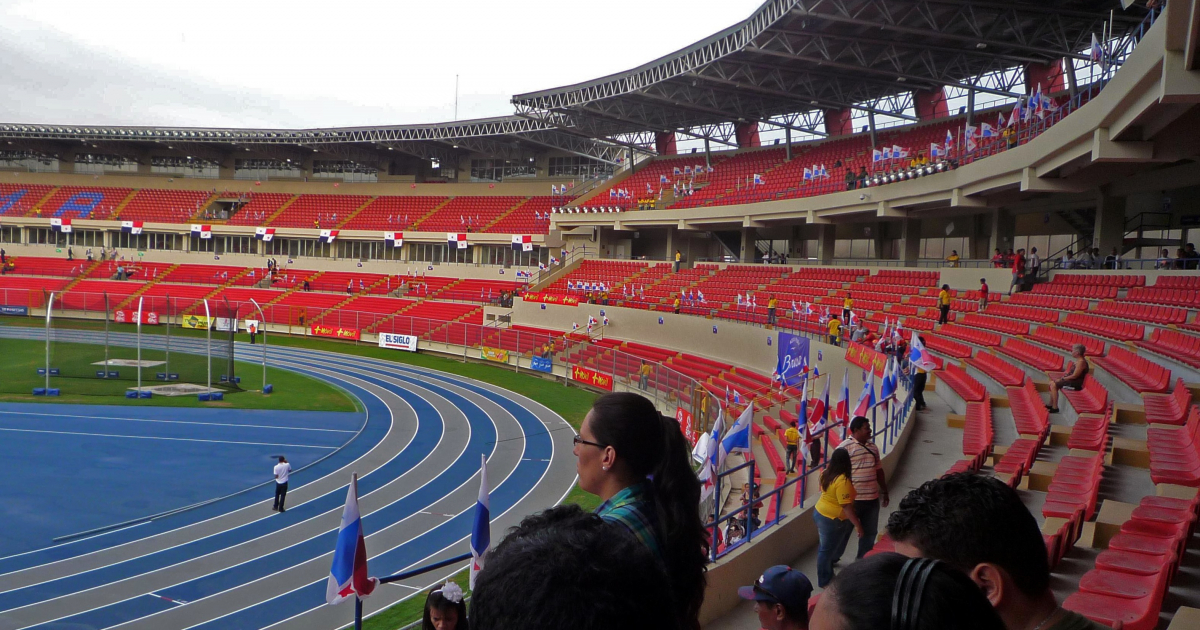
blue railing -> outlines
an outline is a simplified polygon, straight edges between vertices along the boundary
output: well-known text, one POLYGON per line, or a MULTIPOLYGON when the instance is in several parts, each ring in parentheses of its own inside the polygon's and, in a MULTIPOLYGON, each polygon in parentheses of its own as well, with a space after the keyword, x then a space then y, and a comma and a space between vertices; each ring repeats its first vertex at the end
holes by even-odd
MULTIPOLYGON (((472 557, 470 553, 466 553, 444 560, 427 565, 414 569, 378 579, 381 584, 395 582, 410 578, 441 568, 459 563, 468 560, 472 557)), ((355 630, 362 630, 362 600, 356 597, 355 608, 355 619, 354 626, 355 630)))
MULTIPOLYGON (((752 459, 719 474, 716 481, 713 517, 705 526, 709 533, 710 546, 709 559, 713 562, 742 546, 772 527, 777 525, 787 517, 783 503, 784 493, 794 485, 796 494, 790 509, 804 509, 808 475, 812 472, 823 470, 828 463, 829 447, 828 433, 841 427, 830 426, 813 436, 821 439, 822 456, 819 464, 810 468, 808 461, 799 461, 800 472, 797 477, 761 496, 756 492, 760 486, 755 482, 756 461, 752 459), (743 505, 721 516, 721 480, 737 472, 748 469, 749 479, 749 497, 743 505), (745 537, 720 549, 716 543, 718 530, 735 520, 745 524, 745 537), (772 501, 776 507, 774 516, 754 528, 750 511, 766 508, 769 514, 772 501)), ((890 402, 881 427, 872 416, 873 438, 876 444, 882 443, 881 454, 885 455, 892 450, 911 413, 914 402, 911 376, 905 374, 899 381, 908 393, 903 402, 894 406, 890 402)), ((879 405, 872 410, 873 417, 879 405)))

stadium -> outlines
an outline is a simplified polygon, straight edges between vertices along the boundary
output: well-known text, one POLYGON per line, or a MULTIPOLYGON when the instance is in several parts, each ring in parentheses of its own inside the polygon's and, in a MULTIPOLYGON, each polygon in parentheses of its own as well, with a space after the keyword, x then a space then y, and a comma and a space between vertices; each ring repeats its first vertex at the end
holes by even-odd
MULTIPOLYGON (((1200 200, 1200 8, 1195 1, 767 0, 745 19, 682 49, 617 74, 511 96, 511 115, 438 123, 312 128, 165 127, 0 121, 0 448, 9 469, 0 491, 0 628, 421 628, 425 603, 450 580, 464 588, 472 626, 489 567, 522 519, 564 504, 605 512, 613 494, 595 492, 585 449, 615 452, 593 429, 608 393, 641 395, 685 437, 701 500, 693 507, 706 541, 696 624, 710 630, 779 627, 763 620, 767 603, 798 615, 766 587, 768 568, 786 564, 808 576, 805 620, 844 600, 856 574, 910 548, 934 558, 906 529, 928 483, 969 478, 1024 504, 1002 515, 1037 523, 1046 592, 1024 607, 967 569, 1007 628, 1200 628, 1200 435, 1200 200), (878 498, 832 503, 837 517, 822 512, 846 451, 872 454, 878 498), (850 522, 859 529, 860 561, 849 555, 850 522)), ((855 454, 852 496, 864 496, 855 454)), ((935 627, 914 612, 909 628, 935 627)))

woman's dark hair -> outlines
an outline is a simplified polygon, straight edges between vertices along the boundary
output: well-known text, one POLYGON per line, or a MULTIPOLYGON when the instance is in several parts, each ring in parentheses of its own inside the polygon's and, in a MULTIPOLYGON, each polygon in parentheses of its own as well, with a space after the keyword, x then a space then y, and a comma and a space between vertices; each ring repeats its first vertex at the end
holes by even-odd
POLYGON ((445 598, 442 594, 443 585, 438 585, 427 595, 422 618, 422 630, 435 630, 431 617, 431 611, 435 609, 442 612, 453 609, 457 612, 457 618, 455 630, 469 630, 469 625, 467 617, 467 608, 465 600, 454 603, 445 598))
POLYGON ((603 395, 593 404, 590 429, 600 443, 611 446, 635 480, 648 479, 655 511, 657 535, 662 549, 666 572, 672 579, 684 628, 699 628, 698 615, 704 597, 706 560, 708 547, 707 537, 699 516, 700 484, 691 466, 690 450, 675 420, 661 415, 651 401, 638 394, 625 392, 603 395))
POLYGON ((825 469, 820 476, 820 485, 822 490, 827 489, 830 484, 837 479, 838 476, 845 476, 849 479, 852 473, 851 460, 848 452, 843 448, 836 448, 829 457, 829 460, 825 469))
POLYGON ((948 564, 928 559, 914 559, 895 553, 880 553, 851 564, 838 573, 822 597, 831 597, 848 630, 874 630, 880 628, 890 628, 902 630, 1004 630, 1004 624, 978 586, 965 574, 948 564))

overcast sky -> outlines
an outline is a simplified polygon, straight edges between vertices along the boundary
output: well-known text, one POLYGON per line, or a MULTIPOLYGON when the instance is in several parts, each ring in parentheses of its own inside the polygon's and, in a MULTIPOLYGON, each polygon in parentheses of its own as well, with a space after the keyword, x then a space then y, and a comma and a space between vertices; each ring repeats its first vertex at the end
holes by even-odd
POLYGON ((460 76, 458 119, 512 114, 511 95, 570 84, 629 69, 685 46, 750 16, 762 0, 707 0, 682 3, 653 0, 608 0, 604 3, 462 0, 455 2, 408 2, 213 0, 197 3, 156 1, 82 2, 0 0, 0 122, 235 127, 320 127, 440 122, 454 119, 455 74, 460 76))

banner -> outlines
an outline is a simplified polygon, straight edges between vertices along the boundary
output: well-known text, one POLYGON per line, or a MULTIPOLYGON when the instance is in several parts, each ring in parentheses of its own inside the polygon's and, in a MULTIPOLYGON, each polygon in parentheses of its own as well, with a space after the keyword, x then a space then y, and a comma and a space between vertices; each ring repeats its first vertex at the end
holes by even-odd
POLYGON ((810 343, 808 338, 786 332, 779 331, 777 335, 777 355, 776 378, 788 386, 800 385, 809 364, 810 343))
POLYGON ((28 307, 24 306, 14 306, 0 305, 0 315, 27 316, 28 314, 28 307))
POLYGON ((312 324, 310 330, 311 335, 315 336, 336 338, 337 339, 359 341, 361 334, 361 330, 354 328, 348 328, 337 326, 331 326, 319 324, 312 324))
POLYGON ((675 419, 679 422, 680 430, 691 446, 695 446, 697 440, 697 436, 693 420, 692 414, 681 406, 677 406, 675 419))
POLYGON ((222 332, 236 332, 237 319, 225 317, 217 317, 215 320, 215 330, 222 332))
POLYGON ((578 297, 572 296, 554 294, 538 293, 525 293, 520 297, 526 302, 532 302, 578 306, 580 302, 578 297))
MULTIPOLYGON (((121 309, 113 311, 113 323, 137 323, 137 315, 138 311, 135 309, 121 309)), ((143 311, 141 324, 156 325, 161 323, 158 314, 153 312, 143 311)))
POLYGON ((552 373, 553 364, 552 360, 535 356, 531 360, 531 369, 547 373, 552 373))
POLYGON ((871 369, 878 376, 882 377, 888 358, 886 355, 862 344, 850 343, 847 347, 845 357, 847 361, 863 369, 871 369))
POLYGON ((413 352, 417 352, 418 337, 410 335, 402 335, 390 333, 380 333, 378 339, 378 347, 402 350, 413 352))
POLYGON ((213 318, 208 316, 196 315, 185 315, 180 323, 181 327, 191 329, 206 330, 211 327, 213 318))
POLYGON ((481 346, 481 358, 491 361, 507 363, 509 359, 509 354, 508 350, 481 346))
POLYGON ((612 391, 613 387, 613 381, 610 375, 600 373, 593 370, 576 365, 572 368, 571 376, 572 380, 606 390, 612 391))

